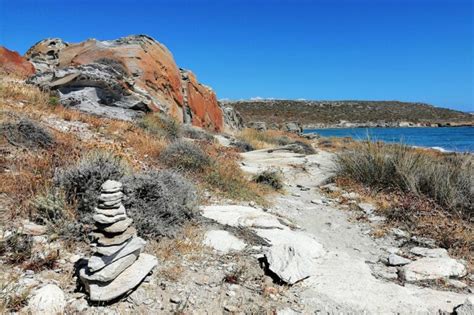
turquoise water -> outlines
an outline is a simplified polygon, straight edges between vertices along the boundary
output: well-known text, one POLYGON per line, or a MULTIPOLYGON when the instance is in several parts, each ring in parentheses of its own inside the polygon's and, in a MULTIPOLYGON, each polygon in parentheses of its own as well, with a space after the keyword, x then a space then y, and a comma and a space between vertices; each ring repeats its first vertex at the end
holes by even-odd
POLYGON ((310 129, 303 131, 306 133, 316 133, 322 136, 329 137, 351 137, 357 140, 365 140, 369 134, 370 139, 387 142, 402 142, 408 145, 431 148, 437 149, 443 151, 470 152, 474 152, 474 127, 445 127, 441 128, 348 128, 310 129))

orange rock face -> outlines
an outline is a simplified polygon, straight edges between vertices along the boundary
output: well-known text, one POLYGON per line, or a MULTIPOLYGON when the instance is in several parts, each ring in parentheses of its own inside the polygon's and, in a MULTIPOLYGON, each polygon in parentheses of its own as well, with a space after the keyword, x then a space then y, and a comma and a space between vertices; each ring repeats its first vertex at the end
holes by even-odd
POLYGON ((35 73, 35 69, 33 65, 15 51, 11 51, 4 47, 0 46, 0 70, 9 74, 15 74, 24 77, 26 77, 35 73))
POLYGON ((45 64, 50 64, 52 68, 62 68, 73 66, 85 65, 95 63, 112 64, 124 72, 124 86, 128 86, 133 92, 145 95, 148 100, 147 105, 151 111, 162 111, 184 123, 186 109, 189 105, 191 116, 191 120, 194 125, 218 131, 222 129, 223 123, 222 112, 217 102, 215 94, 209 89, 199 84, 193 75, 189 75, 189 80, 184 79, 169 50, 163 45, 148 36, 139 35, 121 38, 113 41, 100 41, 93 39, 76 44, 67 44, 58 39, 45 40, 32 47, 25 55, 34 62, 38 61, 43 68, 45 64), (53 61, 49 56, 56 56, 53 61), (52 40, 54 45, 49 44, 52 40))
POLYGON ((183 74, 183 86, 187 99, 187 104, 193 113, 192 120, 193 125, 209 129, 213 129, 216 131, 221 131, 223 127, 223 114, 216 97, 215 93, 209 88, 199 83, 193 73, 189 71, 185 71, 183 74))

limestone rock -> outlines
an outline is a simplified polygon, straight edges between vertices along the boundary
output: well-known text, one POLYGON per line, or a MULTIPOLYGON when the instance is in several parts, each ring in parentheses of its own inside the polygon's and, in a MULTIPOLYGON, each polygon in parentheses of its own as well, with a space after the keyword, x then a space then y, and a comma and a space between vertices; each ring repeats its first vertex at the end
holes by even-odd
POLYGON ((121 258, 134 252, 141 252, 143 249, 146 243, 144 240, 138 237, 135 237, 129 242, 121 249, 117 252, 112 255, 106 256, 102 256, 94 255, 90 258, 88 262, 88 266, 91 271, 95 271, 99 270, 103 268, 107 265, 121 258))
POLYGON ((403 257, 393 253, 388 256, 388 265, 391 266, 400 266, 408 264, 412 261, 411 260, 403 257))
POLYGON ((422 258, 404 266, 401 271, 402 277, 408 282, 414 282, 424 280, 433 280, 442 278, 457 277, 463 277, 466 273, 466 267, 461 263, 454 259, 448 258, 422 258))
POLYGON ((369 215, 373 213, 375 211, 375 207, 371 204, 367 203, 359 203, 358 206, 363 212, 369 215))
POLYGON ((35 291, 33 297, 29 300, 28 305, 28 310, 33 314, 45 315, 58 314, 63 314, 66 306, 66 300, 64 292, 57 286, 53 284, 49 284, 35 291))
POLYGON ((246 243, 234 236, 228 232, 223 230, 214 230, 206 232, 203 243, 207 246, 214 248, 217 251, 221 253, 227 253, 233 251, 238 251, 242 250, 246 247, 246 243))
POLYGON ((128 267, 134 263, 138 259, 139 252, 134 252, 126 256, 120 258, 109 264, 100 270, 94 273, 88 272, 87 267, 81 269, 80 274, 81 278, 88 281, 92 281, 109 282, 113 280, 122 272, 128 267))
POLYGON ((126 269, 116 278, 112 281, 107 283, 95 282, 90 282, 86 281, 85 284, 86 289, 89 293, 91 301, 109 301, 119 297, 125 294, 139 285, 143 280, 152 270, 157 264, 157 259, 153 256, 146 254, 141 254, 137 260, 130 267, 126 269))
POLYGON ((21 77, 26 77, 31 75, 35 73, 35 68, 31 63, 14 51, 12 51, 4 47, 0 46, 0 70, 8 74, 13 74, 17 75, 21 77))
POLYGON ((243 122, 243 118, 241 116, 238 112, 233 106, 221 103, 220 105, 223 112, 224 121, 224 125, 226 129, 231 131, 234 130, 241 130, 244 126, 243 122))
POLYGON ((409 252, 415 255, 425 257, 436 258, 449 257, 448 254, 447 250, 442 248, 429 248, 417 247, 413 247, 409 252))
POLYGON ((99 197, 99 203, 104 202, 112 202, 120 200, 121 202, 123 195, 123 193, 119 191, 118 192, 112 193, 102 193, 99 197))

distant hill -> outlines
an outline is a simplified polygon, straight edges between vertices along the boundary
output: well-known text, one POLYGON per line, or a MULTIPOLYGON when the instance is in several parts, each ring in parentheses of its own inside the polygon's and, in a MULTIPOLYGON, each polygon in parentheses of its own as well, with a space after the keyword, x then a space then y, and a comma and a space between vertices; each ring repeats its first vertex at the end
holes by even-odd
POLYGON ((245 123, 260 121, 264 122, 271 126, 272 124, 280 126, 286 122, 293 121, 298 122, 306 128, 316 127, 373 126, 409 126, 413 125, 422 126, 469 125, 474 125, 474 117, 469 113, 436 107, 428 104, 393 101, 357 101, 353 100, 341 101, 317 101, 295 100, 243 100, 239 101, 222 101, 222 103, 233 106, 242 116, 245 123))

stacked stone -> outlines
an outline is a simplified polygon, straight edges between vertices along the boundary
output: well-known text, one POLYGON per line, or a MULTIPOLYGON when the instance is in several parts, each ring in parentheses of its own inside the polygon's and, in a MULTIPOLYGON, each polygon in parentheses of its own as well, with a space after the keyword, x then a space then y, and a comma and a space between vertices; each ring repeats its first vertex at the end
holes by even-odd
POLYGON ((157 260, 153 255, 141 254, 146 243, 143 239, 137 236, 136 229, 132 226, 133 220, 128 218, 122 202, 122 184, 116 181, 108 180, 101 187, 101 193, 98 206, 95 210, 93 217, 97 228, 91 235, 94 240, 94 255, 88 259, 87 265, 80 269, 79 275, 81 280, 90 296, 90 301, 110 301, 123 295, 138 286, 157 264, 157 260))

